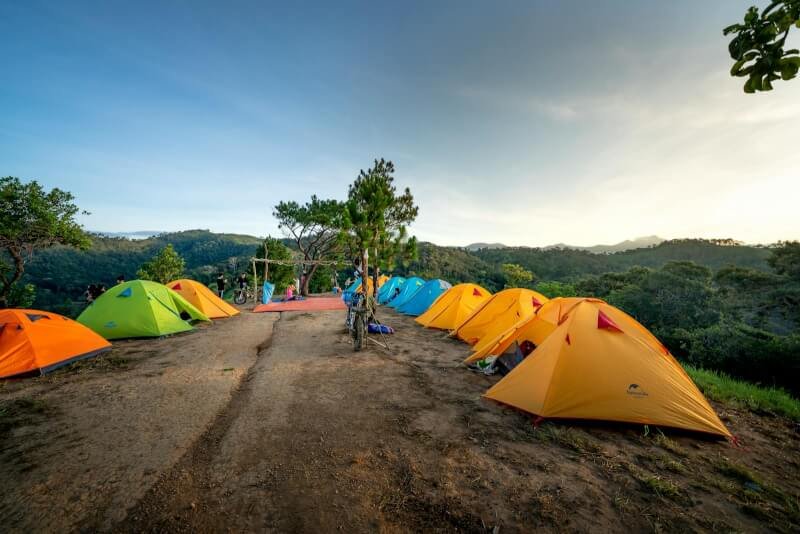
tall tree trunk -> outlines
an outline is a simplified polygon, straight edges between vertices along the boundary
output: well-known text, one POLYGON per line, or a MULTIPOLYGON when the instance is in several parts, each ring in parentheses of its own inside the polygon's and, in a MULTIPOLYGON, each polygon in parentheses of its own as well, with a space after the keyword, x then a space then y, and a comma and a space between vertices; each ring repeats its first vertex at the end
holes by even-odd
POLYGON ((0 289, 0 308, 7 308, 9 304, 8 300, 13 286, 20 280, 24 272, 24 261, 21 252, 17 249, 12 247, 8 247, 7 250, 14 262, 14 273, 10 280, 3 277, 3 285, 0 289))
POLYGON ((378 257, 377 246, 375 249, 375 266, 373 270, 373 295, 377 300, 378 286, 378 280, 379 276, 378 271, 378 257))
POLYGON ((301 293, 304 297, 309 295, 309 285, 311 280, 319 265, 317 264, 313 264, 302 282, 302 288, 301 293))
POLYGON ((362 259, 362 263, 361 284, 360 291, 367 295, 369 294, 367 281, 368 277, 368 261, 367 252, 364 250, 362 250, 361 255, 362 259))

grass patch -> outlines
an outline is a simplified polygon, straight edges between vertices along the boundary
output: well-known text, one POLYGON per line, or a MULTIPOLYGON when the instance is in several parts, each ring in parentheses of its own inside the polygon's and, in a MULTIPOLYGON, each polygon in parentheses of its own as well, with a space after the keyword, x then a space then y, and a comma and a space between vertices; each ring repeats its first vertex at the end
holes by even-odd
POLYGON ((0 401, 0 438, 2 438, 15 428, 34 424, 42 417, 48 415, 51 411, 50 406, 45 402, 39 399, 23 398, 7 400, 0 401))
POLYGON ((742 483, 751 483, 760 486, 764 486, 763 480, 746 467, 723 457, 715 464, 715 467, 718 472, 730 478, 738 481, 742 483))
POLYGON ((667 479, 652 474, 651 476, 645 477, 642 481, 652 492, 658 495, 673 498, 680 495, 680 490, 677 484, 667 479))
POLYGON ((627 467, 629 472, 646 488, 651 492, 660 496, 676 498, 681 494, 679 486, 675 483, 665 478, 640 469, 632 464, 628 464, 627 467))
POLYGON ((723 373, 693 367, 689 365, 683 365, 687 372, 706 396, 712 400, 730 403, 757 412, 765 412, 788 417, 794 420, 800 420, 800 401, 781 388, 767 388, 735 379, 723 373))
POLYGON ((556 443, 566 448, 571 449, 579 453, 594 454, 601 452, 601 447, 586 434, 583 432, 574 428, 550 423, 547 423, 537 428, 533 436, 542 441, 556 443))
POLYGON ((679 456, 685 457, 688 455, 685 449, 672 439, 668 437, 662 432, 661 433, 660 429, 653 439, 655 444, 662 448, 679 456))
POLYGON ((128 368, 130 362, 128 358, 116 355, 112 352, 98 355, 94 357, 81 360, 75 362, 65 368, 65 372, 75 374, 92 371, 111 371, 128 368))
POLYGON ((651 473, 640 468, 632 463, 629 463, 625 465, 630 474, 652 493, 662 497, 666 497, 674 499, 681 497, 682 493, 680 486, 674 482, 661 476, 651 473))

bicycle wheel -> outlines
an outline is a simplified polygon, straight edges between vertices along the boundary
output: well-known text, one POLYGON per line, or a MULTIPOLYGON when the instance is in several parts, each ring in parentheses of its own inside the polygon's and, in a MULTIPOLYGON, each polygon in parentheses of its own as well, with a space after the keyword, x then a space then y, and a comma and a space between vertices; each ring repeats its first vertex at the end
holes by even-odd
POLYGON ((358 316, 355 321, 354 342, 354 351, 358 352, 362 350, 366 341, 366 326, 363 317, 358 316))
POLYGON ((234 302, 237 304, 241 305, 245 303, 247 299, 247 296, 245 292, 240 290, 241 291, 236 292, 234 298, 234 302))

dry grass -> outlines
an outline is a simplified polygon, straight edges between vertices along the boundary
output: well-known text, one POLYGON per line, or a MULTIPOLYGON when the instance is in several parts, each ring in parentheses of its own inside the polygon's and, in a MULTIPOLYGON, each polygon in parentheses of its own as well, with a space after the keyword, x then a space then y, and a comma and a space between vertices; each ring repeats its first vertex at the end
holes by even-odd
POLYGON ((602 450, 600 445, 586 433, 572 427, 549 423, 545 423, 534 431, 534 437, 539 440, 551 443, 555 443, 579 453, 588 454, 599 454, 602 450))

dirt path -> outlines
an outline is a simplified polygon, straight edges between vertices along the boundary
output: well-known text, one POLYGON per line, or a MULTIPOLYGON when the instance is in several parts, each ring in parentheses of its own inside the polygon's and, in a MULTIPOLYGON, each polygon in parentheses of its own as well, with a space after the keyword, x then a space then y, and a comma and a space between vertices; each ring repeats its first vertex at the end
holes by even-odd
MULTIPOLYGON (((89 451, 89 457, 70 461, 68 474, 62 477, 52 442, 22 456, 35 463, 2 484, 2 524, 18 530, 92 530, 182 532, 322 532, 493 531, 567 530, 638 531, 796 530, 800 514, 800 437, 790 421, 717 406, 724 420, 745 445, 741 448, 673 433, 643 432, 642 427, 550 424, 534 429, 526 416, 480 399, 480 394, 499 378, 469 372, 460 363, 467 351, 464 345, 386 310, 383 317, 397 329, 388 352, 375 347, 353 354, 340 312, 282 314, 265 349, 257 353, 275 316, 246 314, 227 324, 188 336, 130 346, 130 358, 144 350, 156 352, 128 369, 112 370, 86 382, 62 380, 66 385, 37 384, 40 394, 64 402, 69 413, 83 413, 84 396, 101 399, 93 410, 112 421, 98 421, 110 435, 93 442, 93 429, 61 414, 55 418, 64 429, 65 439, 81 439, 71 451, 89 451), (40 479, 52 476, 47 495, 35 500, 34 516, 25 517, 27 499, 41 490, 40 479), (42 520, 48 499, 67 509, 69 514, 42 520), (124 391, 130 382, 136 403, 120 393, 89 395, 86 389, 124 391), (168 381, 154 372, 160 364, 177 376, 168 381), (233 353, 240 353, 234 374, 224 371, 233 353), (115 410, 100 409, 111 398, 115 410)), ((50 421, 29 426, 39 433, 55 429, 50 421)))
POLYGON ((116 342, 111 354, 43 377, 3 383, 2 399, 33 401, 46 412, 43 420, 21 427, 0 442, 0 526, 17 531, 62 531, 82 528, 107 529, 124 518, 127 510, 139 500, 163 472, 173 466, 229 402, 232 392, 256 358, 258 346, 270 340, 274 317, 246 313, 233 319, 219 321, 187 334, 161 339, 116 342))
MULTIPOLYGON (((488 531, 499 525, 505 533, 539 528, 559 530, 670 530, 763 529, 769 521, 778 530, 791 530, 798 490, 798 436, 768 439, 772 461, 759 466, 760 453, 684 436, 643 435, 640 428, 573 427, 549 424, 535 431, 525 417, 481 400, 479 396, 496 378, 473 374, 460 365, 465 346, 436 332, 421 330, 408 318, 388 314, 389 322, 400 328, 389 353, 376 348, 354 355, 342 327, 342 313, 287 314, 276 324, 271 347, 260 355, 247 380, 214 426, 172 470, 164 475, 121 526, 130 531, 242 532, 251 531, 333 532, 488 531), (747 497, 739 467, 754 471, 761 485, 747 497)), ((727 413, 728 422, 752 444, 763 434, 790 427, 786 421, 770 420, 764 426, 756 417, 727 413)))

